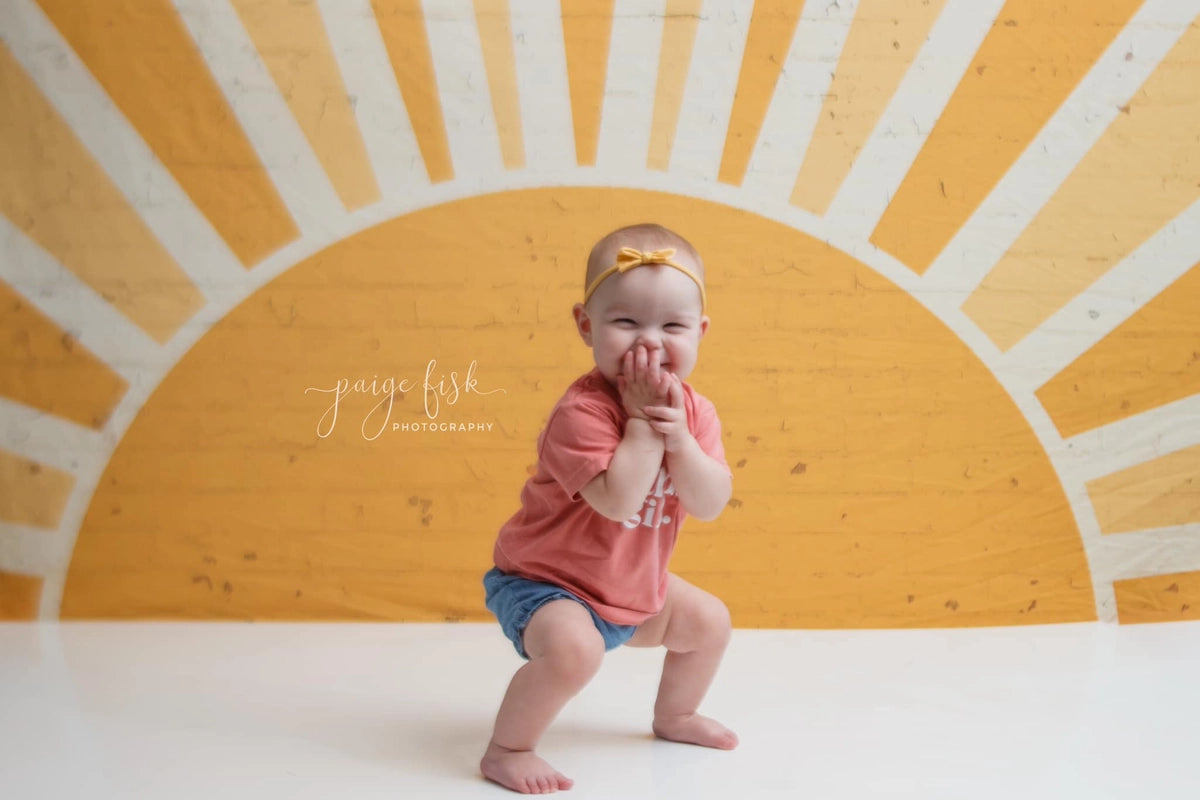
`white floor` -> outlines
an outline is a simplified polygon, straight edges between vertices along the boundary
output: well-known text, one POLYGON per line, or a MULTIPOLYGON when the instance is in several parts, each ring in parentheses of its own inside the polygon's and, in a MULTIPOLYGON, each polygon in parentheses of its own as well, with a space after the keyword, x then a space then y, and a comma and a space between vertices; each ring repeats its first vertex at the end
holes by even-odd
MULTIPOLYGON (((1003 629, 870 632, 738 631, 705 709, 741 734, 741 747, 730 754, 656 741, 647 734, 660 653, 625 649, 610 654, 600 676, 571 704, 543 741, 542 755, 577 782, 566 798, 970 798, 1191 798, 1200 796, 1200 622, 1130 627, 1097 624, 1003 629)), ((493 625, 0 624, 0 796, 7 798, 494 798, 515 796, 479 778, 477 767, 500 696, 519 660, 493 625)))

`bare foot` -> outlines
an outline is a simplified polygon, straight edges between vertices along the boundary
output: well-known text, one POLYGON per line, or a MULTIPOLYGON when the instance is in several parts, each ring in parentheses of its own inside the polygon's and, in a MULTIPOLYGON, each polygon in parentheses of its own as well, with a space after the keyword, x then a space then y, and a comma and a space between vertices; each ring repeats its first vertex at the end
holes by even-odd
POLYGON ((738 746, 738 737, 730 730, 716 721, 698 714, 660 719, 656 718, 653 725, 653 732, 660 738, 672 741, 726 750, 732 750, 738 746))
POLYGON ((509 750, 492 742, 485 753, 480 765, 484 777, 514 791, 527 794, 545 794, 570 789, 574 782, 557 771, 532 751, 517 751, 509 750))

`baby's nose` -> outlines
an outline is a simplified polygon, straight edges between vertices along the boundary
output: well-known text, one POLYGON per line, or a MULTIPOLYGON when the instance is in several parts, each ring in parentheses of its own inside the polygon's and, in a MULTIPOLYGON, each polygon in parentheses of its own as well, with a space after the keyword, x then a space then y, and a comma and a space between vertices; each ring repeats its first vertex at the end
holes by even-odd
POLYGON ((661 339, 657 331, 651 330, 640 331, 638 338, 638 343, 648 348, 656 348, 661 346, 661 339))

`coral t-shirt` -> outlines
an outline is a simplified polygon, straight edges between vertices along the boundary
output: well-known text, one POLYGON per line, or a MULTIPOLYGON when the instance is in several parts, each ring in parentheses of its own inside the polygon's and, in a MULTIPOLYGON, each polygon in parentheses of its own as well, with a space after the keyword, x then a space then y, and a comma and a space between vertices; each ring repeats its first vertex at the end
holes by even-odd
MULTIPOLYGON (((660 612, 665 602, 669 560, 684 513, 663 463, 639 514, 623 522, 610 520, 592 508, 578 492, 607 467, 623 437, 627 416, 617 391, 596 369, 576 380, 557 403, 538 439, 538 469, 521 490, 521 509, 501 527, 494 550, 495 565, 503 572, 561 586, 586 601, 599 616, 615 624, 635 625, 660 612)), ((684 383, 684 401, 689 429, 703 451, 727 468, 719 423, 713 404, 684 383)))

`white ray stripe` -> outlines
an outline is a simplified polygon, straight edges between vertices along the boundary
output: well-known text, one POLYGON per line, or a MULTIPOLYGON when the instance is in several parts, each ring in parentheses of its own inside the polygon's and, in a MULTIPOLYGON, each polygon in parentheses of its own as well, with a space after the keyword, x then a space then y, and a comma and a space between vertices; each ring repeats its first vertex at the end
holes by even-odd
POLYGON ((715 181, 718 176, 742 63, 751 16, 749 7, 722 0, 704 0, 697 29, 692 61, 683 97, 672 150, 670 165, 671 172, 693 175, 715 181))
POLYGON ((1095 548, 1097 556, 1093 563, 1093 578, 1097 580, 1114 581, 1200 571, 1200 523, 1103 536, 1095 548))
POLYGON ((560 6, 558 0, 510 0, 516 69, 527 169, 566 170, 575 165, 574 132, 560 6))
POLYGON ((1024 370, 1035 384, 1041 386, 1107 336, 1150 301, 1200 262, 1200 200, 1048 319, 1038 328, 1001 357, 997 364, 999 370, 1024 370))
POLYGON ((806 0, 790 49, 766 115, 743 182, 743 189, 761 201, 788 202, 810 141, 857 8, 857 0, 851 0, 830 4, 824 0, 806 0))
POLYGON ((1065 441, 1057 459, 1060 472, 1085 482, 1200 444, 1200 395, 1194 395, 1072 437, 1065 441))
POLYGON ((482 173, 503 171, 504 167, 481 42, 471 0, 423 0, 425 20, 455 176, 461 179, 476 177, 482 173))
POLYGON ((144 364, 157 362, 161 357, 161 349, 156 341, 11 224, 6 217, 0 216, 0 251, 6 256, 0 260, 0 278, 7 282, 35 308, 52 320, 128 382, 135 381, 144 364))
POLYGON ((923 276, 931 290, 956 293, 964 301, 1013 244, 1096 143, 1187 28, 1192 18, 1200 11, 1199 0, 1147 0, 1028 147, 923 276))
POLYGON ((246 271, 230 249, 118 109, 43 12, 29 0, 0 3, 0 35, 45 96, 174 259, 201 291, 207 293, 212 285, 242 285, 246 271))
POLYGON ((353 108, 382 196, 386 198, 407 194, 416 186, 426 186, 429 182, 417 140, 395 78, 395 73, 376 21, 370 0, 318 0, 319 8, 353 108))
MULTIPOLYGON (((1091 500, 1083 481, 1063 470, 1060 454, 1064 447, 1063 442, 1055 435, 1044 414, 1030 420, 1061 482, 1066 500, 1076 524, 1087 561, 1095 599, 1098 619, 1103 622, 1114 622, 1118 619, 1114 590, 1111 579, 1100 574, 1096 565, 1105 557, 1100 548, 1103 537, 1091 500), (1047 426, 1051 428, 1050 434, 1046 432, 1047 426)), ((1027 403, 1018 403, 1028 418, 1027 403)))
POLYGON ((43 577, 57 572, 64 561, 62 550, 62 537, 53 531, 8 522, 0 521, 0 572, 9 572, 38 577, 43 577))
POLYGON ((60 614, 62 596, 78 533, 116 442, 103 453, 88 453, 87 464, 76 473, 76 483, 62 512, 57 532, 40 531, 44 538, 39 541, 36 537, 17 535, 12 555, 38 568, 44 579, 39 612, 40 619, 57 619, 60 614))
POLYGON ((857 238, 867 239, 900 185, 990 29, 1005 0, 948 0, 931 32, 832 202, 826 217, 830 223, 857 238))
POLYGON ((30 460, 74 475, 94 467, 101 457, 106 459, 116 439, 105 432, 96 431, 0 396, 0 448, 30 460))
POLYGON ((302 234, 309 235, 323 230, 333 216, 345 213, 341 201, 257 51, 232 5, 201 0, 172 0, 202 54, 213 77, 233 111, 242 129, 302 234))
MULTIPOLYGON (((1140 577, 1137 573, 1121 572, 1130 561, 1123 548, 1136 547, 1146 539, 1127 539, 1128 544, 1117 546, 1108 541, 1114 537, 1102 533, 1086 485, 1089 481, 1200 443, 1200 397, 1189 398, 1065 440, 1061 438, 1049 417, 1032 395, 1033 381, 1023 382, 1011 374, 996 373, 1026 416, 1054 465, 1074 514, 1087 555, 1100 621, 1111 622, 1118 620, 1115 593, 1112 582, 1115 578, 1140 577)), ((1186 558, 1187 552, 1180 552, 1180 558, 1186 558)))
POLYGON ((654 106, 665 13, 665 0, 615 0, 596 165, 608 175, 645 170, 654 106))

